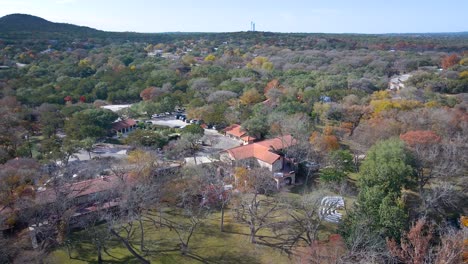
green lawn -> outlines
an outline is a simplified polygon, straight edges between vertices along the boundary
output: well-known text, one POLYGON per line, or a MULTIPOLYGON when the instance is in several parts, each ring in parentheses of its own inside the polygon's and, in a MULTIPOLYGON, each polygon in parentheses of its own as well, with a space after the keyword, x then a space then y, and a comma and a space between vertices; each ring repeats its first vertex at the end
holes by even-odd
MULTIPOLYGON (((214 213, 197 229, 190 243, 190 252, 189 256, 182 256, 177 247, 179 242, 175 233, 166 229, 153 233, 145 232, 148 240, 147 244, 161 252, 149 258, 152 263, 295 263, 294 259, 290 258, 284 253, 273 247, 257 244, 251 244, 249 241, 249 234, 247 226, 233 222, 231 212, 225 213, 225 228, 226 232, 220 232, 219 227, 220 213, 214 213)), ((75 246, 72 252, 72 257, 77 259, 69 259, 66 248, 60 248, 52 252, 45 263, 97 263, 96 251, 91 243, 84 241, 75 246)), ((104 259, 110 263, 138 263, 122 245, 113 240, 109 252, 114 258, 103 253, 104 259)), ((258 241, 274 242, 268 238, 272 234, 267 230, 259 232, 258 241)), ((82 231, 76 232, 71 236, 76 238, 81 237, 82 231)))
MULTIPOLYGON (((249 231, 247 225, 236 222, 233 218, 233 214, 230 210, 226 210, 225 217, 225 232, 220 232, 220 213, 216 212, 209 215, 196 230, 189 245, 190 254, 184 256, 180 253, 178 237, 175 232, 165 228, 156 230, 148 225, 145 229, 145 238, 147 247, 158 252, 147 257, 153 263, 297 263, 295 256, 290 256, 271 245, 280 242, 274 238, 271 230, 265 229, 260 231, 257 235, 258 244, 251 244, 249 240, 249 231)), ((50 253, 44 263, 97 263, 97 252, 90 240, 85 238, 86 232, 78 231, 71 234, 71 239, 80 242, 73 244, 72 255, 73 259, 69 259, 66 247, 59 248, 50 253)), ((108 245, 109 255, 103 253, 104 260, 108 263, 139 263, 127 250, 123 245, 113 238, 108 245)), ((336 233, 337 224, 324 223, 319 235, 319 240, 326 240, 330 234, 336 233)), ((302 195, 291 192, 282 192, 276 197, 281 200, 299 199, 302 195)), ((164 213, 171 214, 171 218, 179 222, 186 220, 174 210, 168 209, 164 213)), ((286 212, 280 212, 277 216, 279 220, 287 216, 286 212)), ((105 223, 99 228, 106 228, 105 223)), ((351 201, 347 196, 347 203, 351 201)), ((134 239, 138 242, 138 236, 134 239)))

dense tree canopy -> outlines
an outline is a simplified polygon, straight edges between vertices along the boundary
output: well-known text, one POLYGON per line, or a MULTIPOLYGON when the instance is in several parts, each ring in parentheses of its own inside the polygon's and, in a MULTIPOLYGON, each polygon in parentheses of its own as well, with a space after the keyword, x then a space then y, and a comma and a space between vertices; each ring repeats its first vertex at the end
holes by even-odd
MULTIPOLYGON (((406 262, 412 252, 407 246, 419 223, 406 233, 412 223, 423 217, 437 226, 430 244, 444 260, 460 247, 455 241, 460 235, 449 228, 463 214, 467 214, 465 199, 467 160, 467 123, 468 59, 466 34, 394 34, 386 35, 332 34, 288 34, 264 32, 148 34, 106 32, 50 22, 22 15, 0 20, 0 220, 18 231, 34 222, 47 229, 41 247, 34 254, 54 252, 66 243, 71 252, 86 251, 83 261, 96 262, 92 253, 97 253, 98 262, 115 260, 114 251, 128 262, 153 260, 171 262, 201 261, 216 262, 235 261, 238 254, 223 252, 222 256, 213 256, 221 246, 203 251, 204 243, 233 243, 233 251, 245 252, 237 262, 287 262, 289 256, 300 256, 304 250, 312 252, 316 262, 371 263, 393 262, 392 256, 406 262), (220 128, 239 123, 246 134, 259 140, 287 135, 294 136, 295 144, 287 149, 269 149, 282 157, 269 169, 265 161, 225 162, 223 149, 240 143, 203 128, 220 128), (118 178, 117 189, 93 197, 84 207, 99 208, 96 218, 85 224, 79 222, 81 235, 75 235, 70 220, 81 207, 68 197, 71 185, 83 179, 109 183, 118 178), (224 234, 234 221, 247 226, 252 243, 265 243, 247 257, 250 247, 234 248, 239 233, 224 234), (322 240, 337 229, 325 219, 328 212, 336 217, 347 246, 322 240), (45 210, 38 205, 24 213, 19 209, 30 206, 45 191, 60 195, 45 210), (136 128, 130 133, 109 134, 113 122, 136 119, 136 128), (176 116, 180 119, 199 120, 184 127, 163 128, 162 124, 176 116), (296 176, 296 183, 291 187, 276 173, 279 164, 296 176), (324 208, 323 196, 343 196, 344 206, 324 208), (210 230, 213 210, 221 210, 221 232, 210 230), (102 150, 133 149, 126 159, 113 159, 124 152, 101 155, 102 150), (116 113, 100 107, 111 104, 132 104, 116 113), (118 209, 100 208, 117 202, 118 209), (341 250, 324 250, 328 243, 341 250), (189 247, 190 238, 201 245, 189 247), (173 248, 163 253, 166 244, 173 248), (33 20, 38 24, 27 26, 33 20)), ((13 262, 14 257, 27 255, 7 244, 17 245, 24 232, 15 231, 0 240, 0 262, 13 262)), ((33 263, 20 257, 15 263, 33 263)))
POLYGON ((96 138, 105 136, 109 131, 113 122, 117 121, 118 115, 110 110, 102 109, 88 109, 78 112, 74 113, 65 123, 65 130, 68 136, 75 139, 84 139, 88 137, 92 137, 96 138))

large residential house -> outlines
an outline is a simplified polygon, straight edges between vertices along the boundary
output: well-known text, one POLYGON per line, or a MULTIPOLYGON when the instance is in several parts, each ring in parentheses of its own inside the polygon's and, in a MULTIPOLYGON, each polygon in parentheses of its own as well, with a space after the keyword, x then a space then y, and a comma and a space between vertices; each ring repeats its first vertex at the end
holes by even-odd
POLYGON ((405 88, 405 82, 413 75, 409 74, 404 74, 402 75, 396 76, 391 78, 388 87, 389 85, 389 89, 393 91, 398 91, 404 88, 405 88))
POLYGON ((243 130, 242 129, 240 125, 236 124, 234 124, 224 129, 225 135, 229 137, 237 140, 243 145, 247 145, 252 143, 257 139, 254 137, 252 137, 246 134, 247 133, 243 130))
POLYGON ((256 167, 263 167, 269 169, 272 173, 274 178, 277 183, 278 187, 285 183, 290 184, 295 182, 294 163, 279 153, 283 149, 292 146, 295 142, 294 138, 290 135, 286 135, 284 136, 261 141, 225 150, 220 155, 220 159, 225 162, 229 163, 233 166, 238 167, 240 166, 249 168, 256 167))
POLYGON ((137 124, 135 120, 131 119, 127 119, 122 121, 114 122, 112 125, 111 131, 116 134, 119 133, 123 134, 129 132, 133 130, 137 127, 137 124))

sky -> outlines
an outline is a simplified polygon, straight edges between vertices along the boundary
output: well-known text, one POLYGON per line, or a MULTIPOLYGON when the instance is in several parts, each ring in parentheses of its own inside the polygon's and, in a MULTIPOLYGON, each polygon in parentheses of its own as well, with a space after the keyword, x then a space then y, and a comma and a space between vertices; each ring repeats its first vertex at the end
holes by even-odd
POLYGON ((0 0, 0 17, 8 14, 19 13, 35 15, 54 22, 70 23, 108 31, 163 32, 232 32, 249 30, 251 21, 255 22, 257 31, 286 32, 358 33, 415 33, 438 32, 455 32, 468 31, 468 0, 310 0, 192 0, 48 0, 0 0))

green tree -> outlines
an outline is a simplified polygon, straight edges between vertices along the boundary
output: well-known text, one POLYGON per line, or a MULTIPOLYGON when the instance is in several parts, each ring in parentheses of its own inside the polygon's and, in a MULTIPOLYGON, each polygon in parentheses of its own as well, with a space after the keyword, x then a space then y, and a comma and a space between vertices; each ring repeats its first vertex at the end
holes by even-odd
POLYGON ((81 140, 88 137, 97 138, 105 136, 111 127, 113 122, 118 118, 117 114, 109 110, 105 109, 89 109, 75 113, 71 118, 65 121, 65 131, 67 135, 73 139, 81 140))
POLYGON ((93 150, 96 139, 94 138, 88 137, 82 140, 81 140, 80 144, 81 148, 87 151, 89 156, 89 159, 91 159, 91 151, 93 150))
POLYGON ((378 214, 380 226, 382 227, 382 233, 386 234, 389 237, 395 238, 399 238, 403 229, 406 227, 407 223, 408 217, 403 204, 398 196, 394 194, 388 194, 382 201, 380 205, 378 214))
POLYGON ((191 124, 186 126, 182 129, 182 133, 185 134, 192 134, 202 136, 204 135, 204 129, 199 125, 195 124, 191 124))
POLYGON ((64 166, 67 166, 70 158, 80 150, 81 146, 80 142, 76 140, 65 138, 65 139, 62 143, 61 149, 60 152, 60 157, 61 161, 64 166))
POLYGON ((253 89, 246 90, 239 99, 242 104, 247 105, 252 105, 260 102, 265 99, 264 98, 255 88, 251 88, 253 89))
POLYGON ((345 179, 348 173, 353 171, 353 157, 351 153, 347 150, 336 150, 329 153, 328 159, 328 166, 320 171, 320 180, 328 182, 340 182, 345 179))
POLYGON ((263 115, 256 115, 246 121, 241 125, 243 129, 245 129, 249 135, 255 137, 259 139, 263 138, 267 135, 269 127, 268 126, 267 117, 263 115))
POLYGON ((139 146, 153 147, 160 148, 167 144, 168 140, 167 137, 164 136, 160 133, 156 131, 147 130, 143 130, 139 129, 129 134, 128 137, 123 140, 127 144, 139 146))
POLYGON ((355 209, 347 217, 341 227, 341 232, 349 244, 359 243, 364 246, 362 241, 356 242, 356 235, 362 227, 362 223, 366 223, 367 228, 369 232, 365 234, 370 237, 363 239, 379 238, 379 244, 384 245, 385 238, 390 237, 390 238, 399 239, 401 233, 405 228, 407 217, 405 210, 404 205, 401 201, 401 190, 404 186, 414 176, 415 172, 412 166, 412 159, 404 147, 404 143, 397 139, 389 139, 378 143, 369 150, 360 170, 360 177, 358 181, 358 185, 360 189, 355 209))
POLYGON ((55 134, 59 128, 63 127, 64 118, 59 109, 57 105, 47 104, 45 103, 40 106, 37 110, 38 110, 40 116, 39 121, 41 126, 41 130, 42 132, 45 137, 49 138, 55 134))
POLYGON ((403 142, 397 139, 392 139, 388 140, 382 141, 375 145, 368 151, 367 156, 360 169, 360 176, 358 184, 362 187, 380 186, 386 193, 395 193, 399 195, 403 186, 408 183, 410 179, 415 175, 415 171, 412 165, 413 161, 409 153, 405 148, 403 142))

